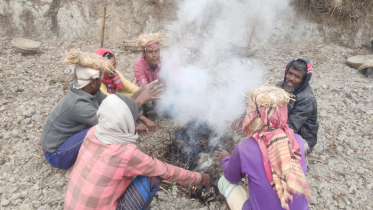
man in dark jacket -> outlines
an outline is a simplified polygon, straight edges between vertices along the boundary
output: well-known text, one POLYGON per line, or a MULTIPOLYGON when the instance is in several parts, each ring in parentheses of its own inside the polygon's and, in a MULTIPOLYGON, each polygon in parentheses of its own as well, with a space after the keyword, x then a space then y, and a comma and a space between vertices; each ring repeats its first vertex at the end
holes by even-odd
MULTIPOLYGON (((307 60, 299 58, 291 61, 286 67, 284 81, 277 82, 277 86, 282 87, 286 91, 295 95, 295 101, 291 101, 288 106, 288 123, 289 127, 293 129, 295 133, 299 134, 308 144, 312 151, 317 142, 317 134, 319 126, 317 119, 317 103, 315 97, 311 88, 309 84, 312 74, 312 69, 311 65, 307 60)), ((232 123, 232 129, 237 132, 242 131, 242 126, 243 118, 239 118, 232 123)))

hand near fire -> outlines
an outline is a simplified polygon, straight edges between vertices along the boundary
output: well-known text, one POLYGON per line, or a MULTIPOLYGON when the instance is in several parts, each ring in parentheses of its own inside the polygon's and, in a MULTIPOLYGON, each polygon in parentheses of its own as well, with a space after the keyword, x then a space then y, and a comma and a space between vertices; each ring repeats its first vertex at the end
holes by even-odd
POLYGON ((152 82, 147 85, 144 85, 144 80, 142 80, 142 84, 137 92, 131 96, 137 103, 139 108, 143 105, 142 104, 146 103, 149 101, 156 100, 160 100, 160 94, 164 92, 163 85, 161 84, 158 85, 158 80, 156 80, 152 82))
POLYGON ((200 184, 204 185, 206 187, 207 191, 209 191, 211 186, 211 178, 209 174, 202 174, 202 179, 200 184))
POLYGON ((219 149, 219 150, 214 152, 213 156, 216 157, 212 160, 221 162, 223 158, 228 157, 226 156, 230 156, 230 153, 220 148, 219 149))
POLYGON ((135 128, 135 129, 140 136, 146 136, 148 133, 148 128, 142 124, 137 124, 135 128))

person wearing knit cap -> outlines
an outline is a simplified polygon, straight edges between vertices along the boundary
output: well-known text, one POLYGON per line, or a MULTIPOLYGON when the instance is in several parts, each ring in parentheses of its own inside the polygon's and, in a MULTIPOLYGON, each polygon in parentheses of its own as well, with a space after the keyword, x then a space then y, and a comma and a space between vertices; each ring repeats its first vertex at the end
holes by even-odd
MULTIPOLYGON (((103 94, 108 95, 118 93, 131 97, 135 100, 137 96, 136 93, 138 93, 139 87, 127 80, 120 72, 116 71, 116 58, 113 52, 109 50, 104 48, 99 48, 101 49, 96 50, 95 54, 110 60, 114 68, 113 72, 108 72, 104 73, 100 89, 103 94)), ((141 136, 147 135, 147 131, 154 132, 156 131, 156 127, 155 123, 150 120, 143 115, 139 113, 138 117, 136 122, 140 121, 145 124, 137 124, 136 129, 141 136)))
POLYGON ((311 199, 309 187, 305 176, 307 169, 305 161, 305 143, 299 135, 295 133, 287 124, 288 118, 288 106, 289 101, 293 101, 293 95, 280 88, 273 86, 265 85, 252 91, 249 104, 242 127, 243 133, 248 138, 240 142, 235 148, 231 154, 222 149, 215 151, 213 155, 217 161, 221 162, 223 168, 224 176, 219 179, 218 186, 220 192, 225 196, 231 210, 285 210, 309 210, 307 198, 311 199), (242 185, 241 179, 247 175, 249 194, 242 185))
MULTIPOLYGON (((105 72, 112 72, 113 68, 109 60, 93 54, 84 53, 73 49, 66 53, 64 57, 64 62, 74 66, 73 72, 69 74, 73 79, 72 85, 70 85, 66 94, 53 109, 46 121, 41 136, 41 145, 43 149, 44 155, 49 164, 56 168, 63 169, 69 169, 75 162, 81 145, 89 129, 98 123, 97 114, 97 110, 107 96, 100 91, 101 81, 105 72)), ((150 100, 159 99, 159 94, 163 91, 162 86, 154 84, 147 85, 138 95, 135 101, 139 107, 150 100)))
MULTIPOLYGON (((311 64, 307 60, 300 58, 290 61, 285 69, 284 80, 277 83, 277 86, 282 88, 286 91, 295 95, 295 101, 291 101, 288 106, 288 125, 308 143, 307 151, 312 151, 316 144, 319 125, 317 118, 317 102, 309 82, 310 82, 313 71, 311 64)), ((232 129, 240 133, 244 118, 243 117, 236 120, 232 123, 232 129)))

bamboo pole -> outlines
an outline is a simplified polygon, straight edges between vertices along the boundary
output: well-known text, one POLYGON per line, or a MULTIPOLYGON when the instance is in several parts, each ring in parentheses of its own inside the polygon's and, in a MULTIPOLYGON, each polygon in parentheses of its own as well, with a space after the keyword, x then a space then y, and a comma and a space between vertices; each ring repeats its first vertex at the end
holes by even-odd
POLYGON ((106 13, 106 5, 104 8, 103 22, 102 29, 101 44, 101 48, 103 48, 104 38, 105 25, 106 13))
POLYGON ((248 44, 246 50, 246 54, 249 55, 250 44, 251 44, 254 33, 258 18, 256 18, 254 22, 253 26, 249 39, 248 44))

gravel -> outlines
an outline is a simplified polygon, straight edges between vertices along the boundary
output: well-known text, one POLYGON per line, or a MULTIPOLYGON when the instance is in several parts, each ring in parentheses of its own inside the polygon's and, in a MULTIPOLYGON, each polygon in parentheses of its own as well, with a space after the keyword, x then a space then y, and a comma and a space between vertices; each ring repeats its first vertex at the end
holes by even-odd
MULTIPOLYGON (((349 56, 371 53, 365 49, 351 49, 323 42, 322 38, 308 42, 304 40, 297 42, 287 38, 274 37, 267 44, 256 44, 258 50, 252 59, 242 58, 243 62, 254 61, 261 64, 265 70, 264 82, 275 83, 283 79, 285 65, 293 58, 303 57, 310 61, 314 70, 311 82, 318 104, 320 129, 318 135, 318 142, 313 152, 309 157, 309 162, 307 176, 312 198, 309 202, 311 210, 336 209, 373 209, 373 165, 372 167, 373 151, 371 147, 373 135, 372 127, 373 123, 373 82, 346 65, 346 59, 341 53, 345 53, 349 56)), ((45 161, 40 143, 40 135, 45 121, 52 109, 62 98, 71 79, 67 74, 67 67, 60 61, 64 52, 72 46, 77 46, 86 51, 94 52, 98 45, 91 40, 58 42, 53 35, 49 43, 43 43, 40 54, 24 56, 18 53, 10 46, 11 38, 0 38, 0 192, 0 210, 20 209, 24 210, 35 209, 39 210, 62 209, 68 180, 66 171, 53 168, 45 161)), ((152 205, 152 209, 225 209, 225 203, 211 202, 207 206, 178 195, 176 185, 168 189, 170 195, 160 189, 152 205)), ((146 153, 157 157, 157 151, 168 144, 166 140, 160 141, 172 126, 172 122, 162 118, 154 119, 159 130, 144 138, 139 138, 138 147, 146 153)), ((106 47, 117 52, 118 69, 126 78, 135 83, 132 66, 141 54, 126 51, 108 43, 106 47)), ((226 62, 230 58, 222 56, 219 62, 226 62)), ((235 136, 237 143, 244 138, 235 136)), ((134 25, 130 27, 141 27, 134 25)))

